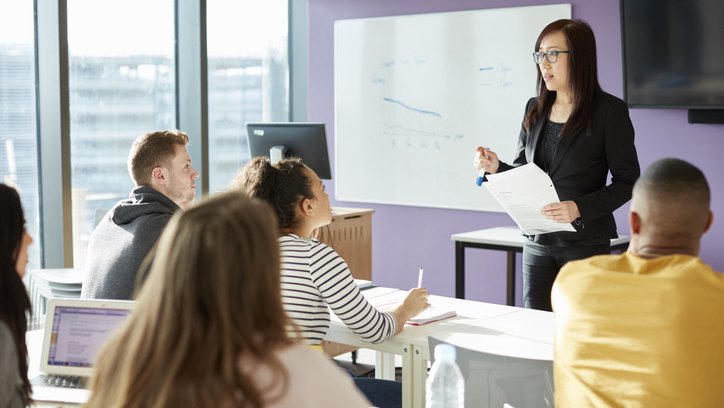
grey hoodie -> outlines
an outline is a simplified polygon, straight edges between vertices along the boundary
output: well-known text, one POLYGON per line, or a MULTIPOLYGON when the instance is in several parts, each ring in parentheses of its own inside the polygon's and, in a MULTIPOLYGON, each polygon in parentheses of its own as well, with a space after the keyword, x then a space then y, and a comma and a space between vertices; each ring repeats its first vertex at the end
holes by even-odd
POLYGON ((80 297, 92 299, 132 299, 138 271, 143 260, 156 243, 162 231, 175 211, 179 210, 179 206, 165 195, 150 187, 143 185, 132 190, 128 199, 120 201, 106 213, 91 235, 85 262, 85 276, 80 297))

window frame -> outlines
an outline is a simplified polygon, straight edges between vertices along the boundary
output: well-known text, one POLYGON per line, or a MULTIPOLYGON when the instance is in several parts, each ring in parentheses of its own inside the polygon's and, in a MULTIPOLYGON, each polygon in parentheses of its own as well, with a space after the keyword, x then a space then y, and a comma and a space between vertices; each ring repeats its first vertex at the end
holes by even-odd
MULTIPOLYGON (((38 142, 40 223, 41 264, 43 268, 73 268, 70 129, 69 90, 69 64, 67 14, 67 0, 35 0, 36 96, 38 142)), ((209 194, 208 86, 206 32, 206 0, 176 0, 175 4, 176 114, 176 126, 194 136, 194 143, 188 144, 191 157, 201 174, 197 184, 197 196, 205 196, 209 194)), ((288 0, 289 121, 307 121, 308 0, 288 0)))

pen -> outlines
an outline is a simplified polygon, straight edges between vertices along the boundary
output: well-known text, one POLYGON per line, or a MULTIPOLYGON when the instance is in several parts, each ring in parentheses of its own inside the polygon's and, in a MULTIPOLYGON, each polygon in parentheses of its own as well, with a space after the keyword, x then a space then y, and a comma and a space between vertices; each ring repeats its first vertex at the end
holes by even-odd
POLYGON ((422 287, 422 281, 424 272, 424 268, 420 267, 418 273, 418 283, 417 287, 420 288, 422 287))

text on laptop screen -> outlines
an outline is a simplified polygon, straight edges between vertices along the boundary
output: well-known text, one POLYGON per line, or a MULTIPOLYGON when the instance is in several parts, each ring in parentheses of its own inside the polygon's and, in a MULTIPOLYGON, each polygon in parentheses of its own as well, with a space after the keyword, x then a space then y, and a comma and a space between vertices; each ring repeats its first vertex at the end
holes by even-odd
POLYGON ((121 324, 131 311, 124 309, 89 308, 66 306, 56 306, 54 315, 47 364, 53 366, 88 367, 93 366, 102 346, 105 342, 121 324))

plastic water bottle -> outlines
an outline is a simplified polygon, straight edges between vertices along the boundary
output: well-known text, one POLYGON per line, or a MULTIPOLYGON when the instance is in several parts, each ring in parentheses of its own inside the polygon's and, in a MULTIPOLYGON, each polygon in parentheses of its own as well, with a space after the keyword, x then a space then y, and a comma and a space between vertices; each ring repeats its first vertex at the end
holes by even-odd
POLYGON ((435 347, 434 354, 435 360, 431 368, 426 385, 426 408, 464 408, 464 378, 456 362, 456 350, 452 345, 446 344, 440 344, 435 347))

